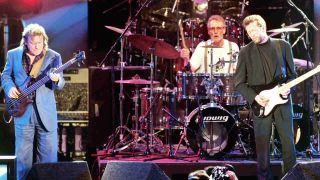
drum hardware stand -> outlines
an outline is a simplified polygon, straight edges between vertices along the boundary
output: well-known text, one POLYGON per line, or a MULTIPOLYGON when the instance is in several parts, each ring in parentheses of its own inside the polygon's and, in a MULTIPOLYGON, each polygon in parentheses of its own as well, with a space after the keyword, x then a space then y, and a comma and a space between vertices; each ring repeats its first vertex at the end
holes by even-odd
POLYGON ((236 118, 235 124, 236 122, 236 126, 238 130, 237 135, 237 143, 239 144, 243 151, 246 157, 247 155, 248 157, 248 151, 245 146, 242 140, 242 136, 239 130, 239 121, 236 117, 235 120, 236 118))
MULTIPOLYGON (((123 68, 124 64, 123 57, 123 38, 125 34, 128 30, 132 23, 135 21, 142 10, 143 9, 148 6, 148 4, 153 0, 146 0, 141 6, 139 10, 136 13, 133 18, 131 18, 130 22, 128 22, 124 30, 111 47, 103 59, 99 64, 98 67, 102 67, 107 59, 107 58, 111 53, 116 46, 119 41, 121 41, 121 50, 120 57, 121 63, 120 61, 121 69, 121 80, 123 80, 123 68)), ((123 137, 123 130, 122 132, 123 124, 122 125, 123 118, 122 112, 123 94, 123 87, 120 83, 120 92, 119 96, 120 104, 120 142, 123 137)), ((114 111, 115 113, 114 106, 115 108, 114 98, 112 98, 112 105, 113 109, 112 113, 113 121, 115 121, 115 116, 114 111)), ((114 87, 114 61, 112 64, 112 87, 114 87)), ((103 11, 103 13, 104 13, 108 12, 110 9, 103 11)), ((115 143, 115 134, 113 138, 113 143, 115 143)), ((123 1, 119 4, 121 4, 126 1, 123 1)), ((112 91, 114 91, 114 88, 112 88, 112 91)), ((113 95, 112 97, 114 97, 114 92, 113 95)), ((115 147, 115 144, 112 146, 115 147)))
MULTIPOLYGON (((169 115, 171 117, 169 121, 169 146, 168 157, 171 158, 177 159, 181 159, 176 156, 177 149, 178 149, 180 145, 180 141, 179 144, 179 145, 175 152, 173 151, 172 144, 172 126, 173 122, 175 122, 183 126, 184 128, 184 129, 188 130, 193 133, 194 133, 194 131, 188 127, 183 123, 181 122, 174 116, 168 111, 164 108, 162 108, 162 111, 169 115)), ((180 140, 181 142, 181 139, 180 140)))
POLYGON ((272 150, 272 152, 270 154, 273 158, 278 157, 282 154, 281 153, 275 144, 275 126, 274 122, 272 122, 272 126, 271 135, 270 142, 272 150))

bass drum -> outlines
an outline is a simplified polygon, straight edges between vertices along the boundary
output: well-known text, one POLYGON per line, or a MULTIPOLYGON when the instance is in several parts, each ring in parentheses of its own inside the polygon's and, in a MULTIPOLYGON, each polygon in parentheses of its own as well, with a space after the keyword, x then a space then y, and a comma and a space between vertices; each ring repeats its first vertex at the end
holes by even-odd
POLYGON ((196 153, 198 153, 200 148, 205 157, 212 158, 220 158, 230 151, 234 146, 237 139, 237 129, 234 117, 227 110, 222 107, 212 103, 209 103, 200 107, 200 114, 199 112, 199 108, 194 109, 187 117, 187 138, 189 142, 191 149, 196 153))

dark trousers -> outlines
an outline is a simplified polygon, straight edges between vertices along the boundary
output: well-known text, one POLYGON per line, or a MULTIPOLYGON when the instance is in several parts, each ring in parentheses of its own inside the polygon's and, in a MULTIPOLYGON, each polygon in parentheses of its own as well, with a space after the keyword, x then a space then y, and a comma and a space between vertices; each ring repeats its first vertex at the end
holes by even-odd
POLYGON ((293 129, 292 111, 291 102, 282 105, 278 105, 273 113, 271 113, 268 117, 264 118, 260 118, 253 116, 254 124, 254 129, 256 146, 257 160, 258 165, 257 167, 258 175, 259 179, 273 179, 273 178, 270 166, 270 139, 272 131, 272 122, 274 122, 279 135, 282 146, 283 170, 283 175, 291 168, 295 165, 296 161, 295 149, 293 129))

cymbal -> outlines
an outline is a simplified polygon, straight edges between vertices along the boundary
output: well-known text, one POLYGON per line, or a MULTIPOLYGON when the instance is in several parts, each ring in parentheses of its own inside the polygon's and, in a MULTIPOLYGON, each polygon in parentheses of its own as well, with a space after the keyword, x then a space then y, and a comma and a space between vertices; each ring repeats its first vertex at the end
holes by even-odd
POLYGON ((314 64, 311 62, 307 63, 309 62, 307 60, 295 58, 293 60, 295 65, 297 66, 295 67, 302 68, 307 68, 308 63, 309 65, 310 68, 314 67, 314 64))
POLYGON ((160 57, 167 59, 176 59, 180 56, 178 51, 171 45, 165 42, 149 36, 134 34, 136 35, 130 35, 128 38, 128 39, 132 44, 135 47, 143 51, 143 52, 151 54, 152 53, 157 56, 160 57), (151 50, 151 48, 154 48, 154 50, 151 50))
MULTIPOLYGON (((117 83, 124 84, 129 84, 140 85, 144 85, 151 84, 151 81, 144 79, 130 79, 128 80, 118 80, 114 81, 117 83)), ((158 84, 161 82, 157 81, 153 81, 153 84, 158 84)))
POLYGON ((200 47, 207 48, 224 48, 222 47, 221 47, 213 45, 205 45, 200 47))
POLYGON ((295 32, 301 30, 299 28, 285 27, 282 28, 269 30, 268 32, 280 33, 287 32, 295 32))
POLYGON ((150 66, 124 66, 124 69, 127 70, 145 70, 150 69, 150 66))
MULTIPOLYGON (((118 27, 109 26, 105 26, 106 28, 118 33, 122 34, 124 31, 124 29, 116 28, 118 27)), ((124 35, 124 36, 128 36, 134 34, 128 30, 127 31, 124 35)))
MULTIPOLYGON (((302 22, 297 22, 299 23, 292 24, 288 26, 284 27, 287 28, 294 28, 304 23, 302 22)), ((283 32, 273 32, 273 33, 269 35, 270 37, 275 36, 283 32)), ((282 29, 281 27, 280 29, 282 29)))
MULTIPOLYGON (((149 70, 150 68, 150 66, 124 66, 124 70, 128 71, 133 70, 149 70)), ((106 66, 102 67, 91 67, 89 68, 95 69, 110 70, 112 70, 113 67, 111 66, 106 66)), ((114 66, 114 70, 118 71, 122 69, 121 68, 120 66, 114 66)))
POLYGON ((155 16, 157 18, 163 20, 161 21, 178 22, 179 18, 182 19, 189 17, 190 15, 189 13, 181 11, 174 11, 172 14, 172 9, 170 8, 161 8, 157 10, 155 10, 152 14, 152 16, 155 16))

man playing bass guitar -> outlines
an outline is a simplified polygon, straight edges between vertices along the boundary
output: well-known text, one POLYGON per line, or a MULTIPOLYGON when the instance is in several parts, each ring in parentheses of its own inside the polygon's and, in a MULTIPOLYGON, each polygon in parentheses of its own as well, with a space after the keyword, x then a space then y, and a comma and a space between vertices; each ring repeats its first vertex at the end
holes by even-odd
POLYGON ((38 163, 53 162, 57 162, 57 118, 56 105, 54 93, 54 89, 62 89, 65 83, 62 72, 53 74, 52 70, 61 66, 62 62, 60 54, 48 48, 48 37, 43 27, 37 24, 30 24, 24 28, 20 46, 14 49, 8 51, 6 64, 3 71, 1 79, 2 86, 6 95, 6 104, 12 99, 17 99, 24 103, 20 106, 10 106, 14 116, 15 136, 15 154, 17 158, 17 179, 26 179, 28 172, 31 168, 34 160, 38 163), (23 97, 24 92, 23 89, 28 87, 33 82, 28 79, 36 79, 44 75, 50 78, 48 82, 37 89, 27 98, 23 97))

